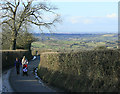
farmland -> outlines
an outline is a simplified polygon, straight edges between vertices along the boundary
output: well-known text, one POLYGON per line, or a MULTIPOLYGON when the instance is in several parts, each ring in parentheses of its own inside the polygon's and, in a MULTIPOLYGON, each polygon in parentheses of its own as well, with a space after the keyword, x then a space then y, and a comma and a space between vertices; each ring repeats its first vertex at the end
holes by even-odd
POLYGON ((34 36, 38 38, 38 41, 32 43, 32 49, 42 49, 40 50, 45 49, 43 50, 48 49, 52 49, 54 51, 72 51, 85 50, 89 50, 94 49, 98 47, 104 47, 110 49, 115 49, 119 46, 117 46, 118 42, 118 35, 116 34, 110 33, 112 34, 58 34, 52 33, 54 34, 49 34, 45 33, 47 34, 34 34, 34 36))

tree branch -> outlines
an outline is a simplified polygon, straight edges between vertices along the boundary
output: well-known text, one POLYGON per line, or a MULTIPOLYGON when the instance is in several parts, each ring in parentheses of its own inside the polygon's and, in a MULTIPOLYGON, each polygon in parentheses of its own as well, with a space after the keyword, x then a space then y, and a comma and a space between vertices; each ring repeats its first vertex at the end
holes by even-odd
POLYGON ((4 21, 1 23, 0 24, 1 25, 6 23, 7 24, 11 27, 12 30, 14 28, 12 26, 9 22, 12 20, 10 19, 6 21, 4 21))
POLYGON ((38 23, 30 20, 26 20, 29 22, 36 25, 40 26, 44 26, 45 24, 45 26, 54 24, 57 20, 56 18, 55 20, 54 20, 51 22, 40 22, 38 23))
POLYGON ((4 15, 0 18, 6 18, 7 17, 13 19, 14 19, 14 18, 8 15, 4 15))
POLYGON ((23 22, 25 18, 25 14, 27 11, 27 9, 28 11, 30 6, 32 2, 33 1, 29 2, 28 2, 27 6, 24 6, 25 8, 20 17, 20 22, 18 26, 17 30, 18 32, 20 28, 22 24, 22 22, 23 22))
POLYGON ((42 22, 40 23, 34 22, 30 20, 26 20, 31 23, 39 26, 44 25, 46 25, 46 23, 42 22))
POLYGON ((7 4, 9 7, 11 12, 14 13, 13 9, 7 2, 7 4))
POLYGON ((14 13, 16 14, 17 9, 20 3, 20 2, 19 0, 15 8, 14 13))
POLYGON ((15 6, 11 3, 7 1, 7 4, 12 5, 15 9, 15 6))
POLYGON ((14 0, 15 4, 16 6, 16 0, 14 0))
POLYGON ((48 12, 50 12, 54 14, 56 13, 51 10, 54 10, 58 8, 52 7, 48 7, 44 4, 40 4, 36 7, 38 8, 35 8, 36 6, 32 9, 35 9, 35 11, 44 10, 48 12))
POLYGON ((40 23, 39 17, 40 18, 42 19, 42 17, 38 16, 38 17, 33 13, 32 15, 36 18, 39 23, 40 23))

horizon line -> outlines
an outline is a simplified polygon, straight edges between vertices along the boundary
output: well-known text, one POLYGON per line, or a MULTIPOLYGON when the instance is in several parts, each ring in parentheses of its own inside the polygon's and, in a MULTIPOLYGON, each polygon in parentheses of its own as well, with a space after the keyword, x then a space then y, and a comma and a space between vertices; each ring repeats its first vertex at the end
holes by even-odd
POLYGON ((57 33, 53 32, 46 33, 38 32, 33 32, 33 34, 118 34, 118 31, 117 33, 115 32, 105 32, 97 33, 99 32, 95 33, 64 33, 60 32, 62 33, 59 33, 55 32, 57 33))

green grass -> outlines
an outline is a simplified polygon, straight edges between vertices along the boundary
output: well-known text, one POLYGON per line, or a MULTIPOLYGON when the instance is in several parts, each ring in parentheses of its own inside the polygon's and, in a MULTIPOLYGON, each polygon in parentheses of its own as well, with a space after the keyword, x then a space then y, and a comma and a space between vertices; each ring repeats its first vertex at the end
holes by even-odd
POLYGON ((109 50, 109 48, 112 49, 110 48, 115 48, 117 47, 117 43, 116 40, 117 42, 117 37, 114 37, 109 34, 109 37, 106 33, 105 35, 101 35, 98 37, 99 36, 92 37, 88 36, 90 37, 83 37, 77 38, 75 37, 71 38, 71 37, 67 39, 59 39, 52 37, 54 38, 49 38, 49 40, 41 41, 33 42, 32 44, 32 48, 48 49, 51 49, 57 51, 55 50, 60 51, 66 51, 64 50, 68 51, 77 50, 75 51, 80 50, 93 49, 97 47, 98 46, 106 46, 109 50), (108 42, 110 43, 107 43, 108 42))

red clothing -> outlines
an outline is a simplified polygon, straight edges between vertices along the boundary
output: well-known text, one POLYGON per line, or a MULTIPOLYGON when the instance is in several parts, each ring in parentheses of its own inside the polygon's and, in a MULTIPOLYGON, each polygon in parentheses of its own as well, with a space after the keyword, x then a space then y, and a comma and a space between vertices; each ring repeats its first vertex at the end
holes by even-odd
POLYGON ((22 66, 27 68, 27 64, 25 64, 22 66))

